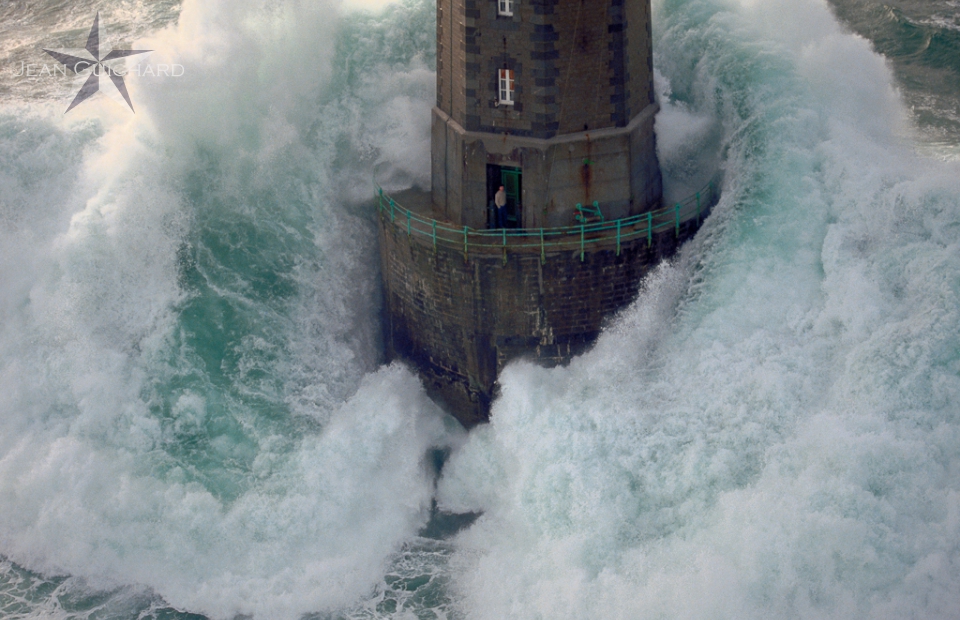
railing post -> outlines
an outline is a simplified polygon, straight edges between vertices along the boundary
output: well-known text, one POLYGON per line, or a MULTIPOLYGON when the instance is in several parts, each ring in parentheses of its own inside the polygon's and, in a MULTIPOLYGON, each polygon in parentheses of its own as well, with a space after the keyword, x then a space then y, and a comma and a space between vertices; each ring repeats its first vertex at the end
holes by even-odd
POLYGON ((468 227, 464 226, 463 232, 464 236, 464 261, 467 262, 468 260, 468 227))
POLYGON ((647 235, 648 247, 650 247, 652 242, 652 211, 647 211, 647 235))
POLYGON ((390 208, 391 222, 392 224, 395 220, 395 202, 391 197, 390 202, 390 208))
POLYGON ((680 226, 680 212, 681 206, 678 202, 675 207, 675 237, 679 238, 680 226))
POLYGON ((621 252, 621 219, 617 219, 617 238, 616 251, 616 255, 619 256, 621 252))
POLYGON ((506 228, 501 228, 502 236, 502 261, 505 266, 507 262, 506 233, 506 228))
POLYGON ((584 229, 585 227, 583 223, 581 223, 580 228, 580 236, 581 262, 584 262, 584 229))
POLYGON ((541 265, 545 264, 545 257, 544 238, 544 234, 542 226, 540 229, 540 234, 541 256, 541 265))
POLYGON ((435 254, 437 249, 436 226, 436 220, 432 220, 432 232, 433 250, 435 254))
POLYGON ((407 217, 407 233, 408 237, 410 236, 411 232, 411 213, 408 209, 406 213, 407 217))

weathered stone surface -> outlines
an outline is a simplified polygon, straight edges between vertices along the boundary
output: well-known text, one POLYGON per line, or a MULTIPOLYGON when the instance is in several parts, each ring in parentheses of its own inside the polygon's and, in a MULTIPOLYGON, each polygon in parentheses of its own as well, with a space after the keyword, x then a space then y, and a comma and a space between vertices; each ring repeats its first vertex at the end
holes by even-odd
POLYGON ((437 107, 467 130, 541 138, 609 127, 623 127, 653 102, 649 0, 516 0, 512 17, 498 15, 497 0, 437 0, 437 48, 438 70, 437 107), (497 106, 496 72, 499 68, 514 70, 517 77, 516 106, 497 106))
POLYGON ((462 248, 441 244, 434 248, 429 236, 408 235, 402 218, 392 223, 387 212, 380 217, 380 234, 388 355, 410 361, 419 371, 430 394, 448 408, 466 427, 488 420, 490 402, 495 395, 497 374, 509 360, 525 356, 549 365, 563 363, 592 344, 608 318, 636 298, 643 275, 697 231, 697 219, 681 224, 679 237, 673 229, 654 235, 650 246, 645 238, 623 243, 618 257, 614 241, 586 249, 582 262, 579 250, 546 253, 542 262, 539 248, 508 249, 505 262, 501 251, 472 249, 465 258, 462 248))
POLYGON ((482 228, 491 197, 487 179, 487 164, 520 168, 523 177, 520 214, 525 227, 556 226, 569 224, 574 205, 599 201, 610 218, 633 215, 657 208, 663 192, 656 156, 653 120, 657 110, 653 94, 649 0, 517 0, 513 16, 497 15, 497 0, 438 0, 438 53, 437 106, 433 111, 432 170, 434 208, 456 224, 482 228), (515 71, 515 105, 498 105, 498 69, 515 71))
POLYGON ((478 228, 485 227, 487 205, 491 198, 488 192, 486 170, 488 164, 516 167, 522 171, 522 226, 528 228, 564 226, 574 224, 574 205, 599 202, 608 220, 646 212, 660 206, 662 186, 659 168, 655 155, 654 116, 657 108, 651 104, 627 126, 558 136, 548 140, 466 131, 439 109, 433 109, 433 208, 452 223, 478 228))

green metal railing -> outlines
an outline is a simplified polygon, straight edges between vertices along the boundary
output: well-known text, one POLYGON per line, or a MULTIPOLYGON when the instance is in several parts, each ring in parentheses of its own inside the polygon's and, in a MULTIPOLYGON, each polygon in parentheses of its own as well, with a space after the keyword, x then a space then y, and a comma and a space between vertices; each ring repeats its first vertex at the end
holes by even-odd
POLYGON ((473 229, 467 226, 457 227, 433 219, 425 218, 398 204, 375 182, 380 215, 404 230, 407 235, 423 237, 429 240, 435 251, 438 246, 461 248, 466 261, 471 252, 487 254, 500 251, 505 262, 508 252, 515 251, 527 254, 539 248, 541 262, 545 262, 547 252, 579 250, 582 262, 587 251, 597 246, 614 245, 619 256, 623 244, 636 239, 646 239, 648 246, 652 244, 653 236, 672 229, 677 237, 684 223, 695 219, 698 225, 718 197, 718 180, 714 179, 698 192, 671 206, 653 211, 619 219, 589 223, 585 222, 565 227, 508 229, 473 229))

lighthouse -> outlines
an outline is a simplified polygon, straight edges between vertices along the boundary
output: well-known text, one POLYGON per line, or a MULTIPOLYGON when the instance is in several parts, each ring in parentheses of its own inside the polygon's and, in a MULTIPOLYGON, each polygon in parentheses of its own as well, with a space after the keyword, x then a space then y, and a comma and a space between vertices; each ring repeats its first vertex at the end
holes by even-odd
POLYGON ((705 192, 675 205, 662 205, 662 182, 656 154, 650 0, 437 0, 437 100, 432 112, 431 191, 389 194, 377 189, 387 355, 410 362, 422 377, 428 393, 467 427, 486 421, 496 395, 498 374, 512 359, 527 358, 545 365, 561 364, 590 347, 612 315, 636 298, 643 274, 697 231, 712 199, 705 192))

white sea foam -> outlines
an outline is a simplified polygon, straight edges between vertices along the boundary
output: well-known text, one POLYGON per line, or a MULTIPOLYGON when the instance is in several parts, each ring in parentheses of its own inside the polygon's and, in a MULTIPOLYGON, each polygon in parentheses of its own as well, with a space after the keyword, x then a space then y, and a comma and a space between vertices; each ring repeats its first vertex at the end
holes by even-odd
POLYGON ((664 169, 683 170, 682 156, 708 132, 710 115, 723 129, 726 175, 724 196, 698 238, 646 282, 646 293, 603 335, 595 349, 566 368, 547 371, 527 364, 512 364, 500 378, 503 390, 490 426, 476 431, 446 467, 439 489, 440 505, 486 512, 473 528, 459 537, 455 582, 465 616, 473 618, 855 618, 950 618, 960 606, 960 490, 957 483, 960 328, 958 308, 960 185, 957 166, 919 159, 902 143, 902 117, 885 65, 862 40, 842 33, 820 2, 745 3, 713 14, 707 23, 686 22, 698 11, 658 3, 660 68, 686 103, 666 102, 658 123, 664 169), (696 129, 669 127, 669 122, 696 118, 696 129))
MULTIPOLYGON (((492 425, 475 429, 446 467, 438 498, 447 509, 486 513, 449 548, 405 548, 425 521, 433 487, 424 451, 453 440, 411 373, 397 366, 378 369, 376 257, 371 223, 352 212, 378 163, 381 181, 395 186, 426 183, 432 77, 427 58, 408 58, 406 31, 420 6, 413 2, 369 19, 356 47, 334 64, 333 38, 344 30, 331 3, 186 2, 178 23, 137 44, 157 50, 151 60, 183 63, 183 80, 129 80, 137 115, 95 99, 63 117, 63 102, 4 105, 0 157, 0 552, 27 569, 72 575, 27 614, 67 617, 56 596, 80 600, 121 585, 101 613, 130 618, 162 604, 221 617, 291 618, 322 610, 367 618, 449 613, 452 605, 469 618, 765 618, 955 618, 960 566, 958 244, 958 168, 912 155, 890 74, 864 41, 841 32, 821 2, 656 3, 659 152, 668 184, 682 194, 722 165, 726 174, 723 199, 697 239, 645 281, 645 295, 612 324, 591 353, 553 371, 516 363, 505 371, 492 425), (423 601, 410 583, 422 573, 446 582, 423 601), (403 590, 402 605, 386 604, 388 588, 403 590)), ((2 575, 21 574, 9 561, 0 561, 2 575)))
MULTIPOLYGON (((350 605, 380 582, 391 557, 426 521, 434 481, 423 455, 446 436, 441 417, 410 372, 396 365, 378 370, 376 256, 370 224, 351 213, 329 175, 335 155, 335 131, 310 138, 330 78, 338 14, 333 3, 186 2, 176 24, 135 45, 155 50, 150 62, 181 62, 187 71, 179 80, 128 80, 137 114, 94 98, 62 118, 61 102, 39 105, 32 121, 12 105, 5 108, 4 178, 0 366, 0 553, 30 570, 70 576, 81 593, 130 585, 153 592, 171 605, 225 619, 239 613, 281 619, 350 605), (207 366, 203 346, 224 347, 217 366, 207 366)), ((65 614, 55 605, 41 605, 42 613, 65 614)), ((400 100, 396 118, 408 115, 400 100)))

